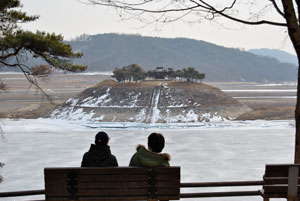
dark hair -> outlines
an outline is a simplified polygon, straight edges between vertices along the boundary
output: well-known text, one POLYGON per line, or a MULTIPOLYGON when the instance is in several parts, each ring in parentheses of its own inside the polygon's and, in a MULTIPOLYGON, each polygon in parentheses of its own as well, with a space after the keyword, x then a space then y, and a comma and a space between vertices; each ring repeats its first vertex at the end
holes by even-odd
POLYGON ((151 149, 153 152, 160 153, 163 149, 165 145, 165 141, 163 135, 159 133, 153 133, 148 136, 148 145, 151 149))
POLYGON ((107 145, 108 142, 110 138, 109 137, 106 132, 100 131, 102 132, 98 132, 95 137, 95 144, 98 145, 107 145))

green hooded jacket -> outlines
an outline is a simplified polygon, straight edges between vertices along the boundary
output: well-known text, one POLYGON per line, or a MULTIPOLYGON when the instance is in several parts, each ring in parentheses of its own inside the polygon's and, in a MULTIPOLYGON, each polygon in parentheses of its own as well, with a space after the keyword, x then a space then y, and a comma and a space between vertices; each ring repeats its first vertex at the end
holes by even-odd
POLYGON ((161 154, 152 152, 148 150, 142 145, 138 145, 137 150, 137 152, 132 156, 129 166, 148 167, 168 167, 170 166, 169 162, 170 158, 170 155, 165 153, 161 154))

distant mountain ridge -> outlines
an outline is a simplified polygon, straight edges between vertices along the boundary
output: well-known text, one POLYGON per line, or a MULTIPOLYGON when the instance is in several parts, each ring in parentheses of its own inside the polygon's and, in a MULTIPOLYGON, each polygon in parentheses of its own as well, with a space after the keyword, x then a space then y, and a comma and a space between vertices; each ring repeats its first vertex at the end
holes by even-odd
POLYGON ((260 49, 253 49, 247 50, 250 52, 257 55, 269 57, 278 59, 281 62, 286 63, 290 63, 296 65, 298 64, 297 57, 295 55, 288 53, 284 51, 273 49, 262 48, 260 49))
MULTIPOLYGON (((72 45, 73 50, 83 52, 83 57, 73 62, 89 66, 86 72, 105 71, 113 71, 115 67, 123 67, 132 64, 137 64, 141 66, 146 70, 152 70, 159 66, 167 68, 181 69, 185 67, 193 67, 200 72, 206 74, 206 81, 239 81, 262 82, 273 82, 296 81, 297 73, 297 67, 290 63, 284 63, 280 62, 278 57, 274 58, 270 57, 260 56, 250 52, 232 48, 227 48, 203 41, 183 38, 169 38, 147 37, 136 35, 106 34, 91 35, 91 36, 85 34, 73 40, 66 42, 72 45)), ((28 59, 27 65, 32 66, 41 64, 41 60, 28 59)), ((1 65, 0 71, 5 71, 10 70, 1 65)))
POLYGON ((88 65, 88 71, 111 71, 116 67, 123 67, 130 64, 137 64, 141 66, 146 70, 154 69, 158 66, 162 66, 168 68, 181 69, 185 67, 193 67, 199 71, 206 74, 206 81, 244 81, 267 82, 296 81, 297 69, 295 65, 286 63, 282 63, 273 58, 263 57, 244 51, 232 48, 227 48, 202 41, 183 38, 178 38, 172 39, 168 38, 146 37, 135 35, 103 34, 86 36, 67 42, 72 45, 74 50, 83 52, 84 56, 81 59, 74 61, 83 64, 88 65))

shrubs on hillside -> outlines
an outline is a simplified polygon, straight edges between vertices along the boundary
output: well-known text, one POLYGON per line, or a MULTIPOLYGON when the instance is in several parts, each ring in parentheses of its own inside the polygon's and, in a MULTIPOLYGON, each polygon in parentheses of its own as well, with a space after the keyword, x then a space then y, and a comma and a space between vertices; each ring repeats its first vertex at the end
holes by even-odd
POLYGON ((138 81, 147 79, 150 80, 164 79, 173 80, 178 80, 188 82, 196 82, 200 81, 200 82, 205 78, 205 74, 204 73, 200 73, 192 67, 187 67, 181 70, 177 70, 175 71, 171 68, 164 69, 163 67, 158 67, 154 70, 145 72, 142 67, 136 64, 131 64, 131 65, 120 68, 116 67, 113 73, 112 77, 116 79, 119 82, 129 82, 133 81, 137 82, 138 81))
POLYGON ((52 70, 51 66, 46 65, 42 64, 42 65, 32 67, 32 75, 36 76, 40 76, 43 77, 47 76, 53 72, 53 68, 52 70))

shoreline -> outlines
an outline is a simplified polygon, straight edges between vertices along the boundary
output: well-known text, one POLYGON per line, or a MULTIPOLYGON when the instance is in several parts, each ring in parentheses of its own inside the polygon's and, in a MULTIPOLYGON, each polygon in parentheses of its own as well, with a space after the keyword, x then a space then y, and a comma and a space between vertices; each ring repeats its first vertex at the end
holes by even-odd
MULTIPOLYGON (((35 119, 41 117, 47 116, 51 110, 55 108, 55 106, 60 104, 84 90, 96 84, 105 79, 111 78, 109 73, 104 73, 56 74, 50 75, 44 79, 39 81, 40 86, 53 98, 53 103, 49 103, 38 91, 32 87, 30 89, 30 85, 22 73, 0 73, 0 80, 3 80, 7 85, 9 91, 0 93, 0 102, 1 106, 0 111, 0 118, 24 118, 35 119)), ((290 120, 294 119, 294 114, 296 99, 294 98, 296 86, 293 84, 272 84, 235 82, 204 82, 224 90, 224 92, 233 97, 237 100, 253 109, 253 111, 244 114, 237 118, 237 120, 253 120, 257 119, 274 120, 290 120), (285 97, 284 99, 279 97, 285 97)))

